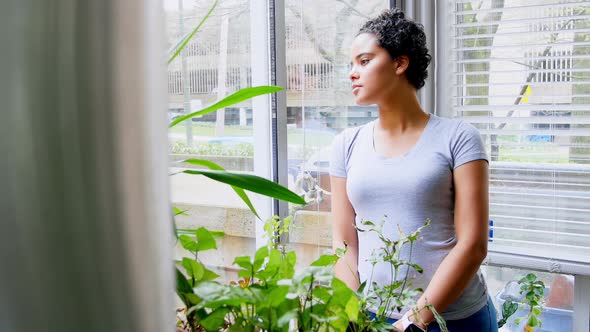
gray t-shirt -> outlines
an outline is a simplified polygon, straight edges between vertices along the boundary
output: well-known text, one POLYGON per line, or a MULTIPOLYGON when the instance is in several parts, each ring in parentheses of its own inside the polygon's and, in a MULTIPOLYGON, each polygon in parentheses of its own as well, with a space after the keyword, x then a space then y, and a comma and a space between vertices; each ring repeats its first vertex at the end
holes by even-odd
MULTIPOLYGON (((385 221, 383 229, 385 235, 393 239, 398 239, 398 224, 406 234, 411 233, 430 219, 432 224, 422 231, 421 240, 417 241, 413 249, 411 260, 423 268, 423 274, 411 272, 413 287, 426 288, 432 276, 442 261, 456 244, 456 235, 454 225, 454 197, 453 170, 469 161, 488 159, 479 132, 471 125, 463 121, 431 116, 419 140, 411 150, 402 156, 389 158, 380 155, 374 150, 373 133, 375 121, 359 127, 346 129, 335 138, 332 147, 332 157, 330 163, 330 175, 346 178, 347 194, 356 214, 356 225, 362 228, 361 221, 366 220, 378 223, 385 221)), ((487 289, 482 275, 479 271, 458 299, 442 315, 447 321, 465 318, 475 313, 487 303, 487 289)), ((384 263, 373 266, 365 260, 370 257, 372 251, 379 248, 382 244, 374 232, 359 232, 359 273, 362 281, 370 279, 382 285, 391 284, 390 267, 384 263)), ((408 247, 402 253, 402 258, 407 259, 408 247)), ((404 312, 391 318, 399 318, 404 312)))

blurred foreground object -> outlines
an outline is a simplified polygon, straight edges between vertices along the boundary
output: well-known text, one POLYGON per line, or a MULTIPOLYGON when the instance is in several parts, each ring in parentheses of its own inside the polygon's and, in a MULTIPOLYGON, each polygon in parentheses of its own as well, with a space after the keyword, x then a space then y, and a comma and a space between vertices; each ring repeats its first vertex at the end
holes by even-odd
POLYGON ((7 0, 0 3, 0 103, 2 108, 0 123, 0 261, 0 331, 164 331, 173 329, 174 319, 173 305, 172 232, 168 195, 165 83, 165 56, 161 2, 157 0, 95 1, 65 0, 7 0))

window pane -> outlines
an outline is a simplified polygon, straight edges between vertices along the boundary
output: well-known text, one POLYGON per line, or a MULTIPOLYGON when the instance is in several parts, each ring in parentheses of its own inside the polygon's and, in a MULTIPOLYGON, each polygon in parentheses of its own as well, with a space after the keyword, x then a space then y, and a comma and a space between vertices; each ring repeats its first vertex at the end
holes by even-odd
POLYGON ((490 195, 490 217, 494 226, 491 250, 576 261, 589 262, 590 252, 590 159, 590 37, 590 8, 586 3, 575 1, 483 1, 478 3, 467 1, 455 1, 453 36, 454 44, 453 54, 454 82, 453 110, 456 117, 462 118, 478 127, 488 147, 491 158, 490 195))
MULTIPOLYGON (((170 121, 181 115, 199 110, 240 89, 251 86, 250 53, 250 5, 248 0, 221 1, 194 38, 187 46, 183 54, 171 63, 168 70, 168 85, 169 99, 168 114, 170 121)), ((176 174, 171 177, 173 205, 186 211, 186 215, 176 216, 177 227, 183 229, 194 229, 204 226, 210 230, 225 231, 225 237, 218 240, 219 250, 198 253, 200 259, 217 268, 217 272, 227 281, 237 279, 232 266, 233 258, 255 252, 255 227, 253 215, 230 186, 213 181, 203 176, 176 174)), ((215 162, 228 170, 249 172, 253 171, 252 109, 250 100, 182 123, 169 130, 171 173, 198 167, 177 161, 192 158, 205 159, 215 162)), ((212 1, 193 1, 165 0, 168 43, 171 48, 188 32, 195 28, 210 8, 212 1), (179 2, 184 6, 179 11, 179 2)), ((175 258, 180 259, 189 254, 178 245, 175 258)))
POLYGON ((388 7, 389 1, 378 0, 364 1, 335 1, 288 0, 286 4, 287 70, 288 159, 289 167, 289 188, 304 195, 309 204, 296 212, 294 222, 294 228, 290 237, 291 244, 298 250, 300 264, 305 264, 316 257, 331 246, 331 225, 329 221, 330 201, 329 171, 330 145, 335 135, 346 128, 364 124, 377 117, 377 108, 355 106, 348 76, 350 57, 349 51, 351 43, 362 23, 388 7))

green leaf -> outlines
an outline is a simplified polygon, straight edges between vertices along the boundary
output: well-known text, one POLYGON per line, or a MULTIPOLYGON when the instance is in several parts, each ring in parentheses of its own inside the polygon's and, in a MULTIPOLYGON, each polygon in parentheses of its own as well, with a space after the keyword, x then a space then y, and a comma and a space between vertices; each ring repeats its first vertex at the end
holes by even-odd
POLYGON ((182 265, 185 269, 188 275, 192 277, 195 281, 199 281, 202 279, 204 272, 204 266, 199 262, 195 261, 195 260, 184 257, 182 261, 182 265))
POLYGON ((187 250, 192 252, 196 252, 197 250, 197 244, 195 240, 191 237, 187 235, 180 235, 179 239, 183 248, 187 250))
POLYGON ((176 273, 176 286, 177 292, 186 293, 193 293, 192 287, 191 287, 186 278, 182 272, 177 268, 175 269, 176 273))
POLYGON ((219 0, 215 0, 212 6, 209 10, 205 16, 195 28, 188 35, 183 37, 176 46, 172 49, 173 53, 169 56, 168 63, 169 64, 178 56, 194 36, 200 28, 208 18, 216 6, 219 0))
POLYGON ((252 268, 252 264, 251 260, 249 256, 241 256, 235 258, 233 264, 237 265, 241 267, 246 270, 250 271, 252 268))
MULTIPOLYGON (((213 170, 221 171, 225 171, 224 168, 213 162, 207 160, 199 159, 190 159, 182 161, 194 165, 203 166, 213 170)), ((242 188, 237 187, 230 184, 232 188, 236 193, 249 208, 258 219, 261 219, 257 212, 249 198, 242 188)))
POLYGON ((335 264, 338 260, 340 258, 336 255, 322 255, 322 256, 311 264, 311 266, 331 266, 335 264))
POLYGON ((299 196, 285 187, 263 178, 254 175, 228 172, 211 170, 185 170, 184 173, 202 175, 206 176, 214 180, 267 196, 281 200, 297 204, 304 205, 305 201, 299 196))
POLYGON ((358 298, 355 296, 351 296, 353 297, 350 297, 345 307, 345 311, 350 321, 357 321, 360 308, 360 304, 358 298))
POLYGON ((539 325, 539 321, 536 315, 532 314, 531 314, 528 319, 527 324, 528 325, 531 327, 534 327, 539 325))
POLYGON ((512 301, 505 301, 502 307, 502 316, 504 319, 508 319, 511 316, 517 311, 518 307, 518 303, 516 303, 512 301))
POLYGON ((422 267, 417 264, 413 263, 408 264, 413 268, 419 273, 423 273, 423 271, 422 267))
POLYGON ((217 102, 214 104, 203 109, 177 118, 169 124, 169 129, 175 126, 179 123, 192 118, 198 116, 204 115, 215 111, 219 109, 227 107, 252 98, 258 96, 266 94, 273 93, 283 90, 283 88, 276 86, 259 86, 255 87, 250 87, 241 89, 217 102))
POLYGON ((204 281, 211 281, 216 279, 220 276, 214 272, 210 270, 205 267, 203 267, 204 269, 203 274, 201 280, 204 281))
POLYGON ((271 308, 274 308, 278 306, 284 301, 286 300, 286 296, 289 291, 289 287, 283 286, 278 286, 271 290, 271 292, 266 296, 264 306, 267 306, 271 308))
POLYGON ((186 212, 186 210, 182 210, 176 207, 173 207, 173 212, 174 216, 181 215, 189 215, 186 212))
POLYGON ((222 307, 213 311, 204 319, 198 323, 208 331, 218 331, 225 326, 225 319, 226 315, 230 312, 230 310, 222 307))
POLYGON ((199 227, 195 232, 197 240, 197 251, 203 251, 213 249, 217 249, 216 242, 213 236, 206 228, 202 227, 199 227))
POLYGON ((320 286, 318 286, 313 288, 312 293, 312 301, 318 301, 318 300, 323 303, 327 303, 331 299, 332 295, 328 290, 327 288, 320 286))
POLYGON ((296 258, 296 253, 291 251, 287 253, 283 259, 279 268, 279 276, 282 278, 288 279, 292 278, 295 272, 296 258))
POLYGON ((206 308, 214 310, 221 307, 236 308, 239 310, 243 305, 252 303, 256 300, 252 297, 251 293, 240 287, 231 286, 209 281, 204 281, 197 284, 197 286, 193 288, 194 293, 200 297, 202 301, 197 307, 196 309, 206 308))
POLYGON ((193 290, 191 286, 183 274, 175 267, 176 277, 176 292, 179 297, 182 301, 186 307, 190 307, 192 304, 190 299, 187 295, 194 295, 193 290))
POLYGON ((224 237, 225 233, 222 231, 215 231, 209 230, 210 234, 215 238, 219 238, 224 237))
MULTIPOLYGON (((176 230, 179 231, 177 232, 183 234, 188 235, 194 235, 195 233, 195 229, 180 228, 176 230)), ((208 230, 211 235, 215 238, 219 238, 224 237, 225 233, 222 231, 216 231, 208 230)))

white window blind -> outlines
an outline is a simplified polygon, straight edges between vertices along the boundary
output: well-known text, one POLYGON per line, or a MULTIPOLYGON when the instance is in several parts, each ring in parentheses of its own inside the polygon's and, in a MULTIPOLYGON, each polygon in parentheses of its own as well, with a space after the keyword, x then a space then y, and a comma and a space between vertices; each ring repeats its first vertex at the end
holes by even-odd
POLYGON ((453 116, 464 119, 479 128, 490 155, 490 218, 493 222, 493 238, 489 248, 492 252, 513 254, 544 260, 548 269, 559 270, 559 262, 571 262, 579 268, 569 273, 588 274, 590 265, 590 2, 584 1, 505 0, 469 1, 454 0, 453 4, 452 53, 451 57, 453 82, 452 107, 453 116))

